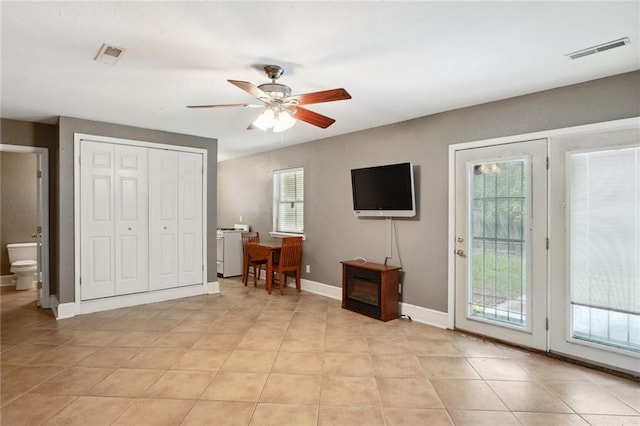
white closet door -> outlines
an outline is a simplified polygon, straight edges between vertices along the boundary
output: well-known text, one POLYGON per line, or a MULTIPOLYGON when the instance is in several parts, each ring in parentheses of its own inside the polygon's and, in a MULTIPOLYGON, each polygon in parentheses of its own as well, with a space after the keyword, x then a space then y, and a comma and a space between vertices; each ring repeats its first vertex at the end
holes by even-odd
POLYGON ((179 155, 179 202, 178 206, 179 212, 179 285, 183 286, 203 283, 203 269, 202 202, 203 159, 201 154, 182 152, 179 155))
POLYGON ((114 259, 114 146, 110 144, 83 141, 80 148, 81 188, 81 197, 80 201, 81 209, 81 300, 87 300, 115 295, 114 259))
POLYGON ((148 291, 149 284, 148 265, 148 149, 133 146, 115 145, 115 152, 115 294, 118 295, 148 291))
POLYGON ((174 151, 149 149, 149 234, 149 289, 153 290, 178 287, 178 153, 174 151))

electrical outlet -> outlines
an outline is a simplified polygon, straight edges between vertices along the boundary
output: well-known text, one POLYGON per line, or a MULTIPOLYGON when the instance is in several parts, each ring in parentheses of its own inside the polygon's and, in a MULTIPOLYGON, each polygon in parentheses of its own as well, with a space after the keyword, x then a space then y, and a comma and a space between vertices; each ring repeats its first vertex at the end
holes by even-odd
POLYGON ((242 215, 240 215, 239 218, 239 222, 242 223, 243 219, 242 220, 242 215))
POLYGON ((310 265, 306 265, 306 273, 310 273, 310 265))

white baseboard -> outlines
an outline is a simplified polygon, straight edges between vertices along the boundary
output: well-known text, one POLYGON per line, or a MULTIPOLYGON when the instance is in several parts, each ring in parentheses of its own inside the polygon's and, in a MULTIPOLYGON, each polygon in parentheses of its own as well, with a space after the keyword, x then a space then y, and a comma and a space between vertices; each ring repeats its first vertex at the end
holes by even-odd
POLYGON ((76 314, 76 304, 73 302, 69 303, 63 303, 58 305, 56 318, 57 320, 62 319, 71 318, 75 316, 76 314))
POLYGON ((14 275, 12 274, 10 275, 4 275, 0 276, 0 287, 11 286, 15 286, 15 282, 14 284, 13 279, 14 275))
POLYGON ((220 289, 219 282, 215 281, 216 282, 212 282, 204 284, 204 289, 203 293, 206 294, 216 294, 220 293, 220 289))
MULTIPOLYGON (((122 296, 112 297, 77 303, 73 302, 60 304, 55 295, 50 296, 50 306, 54 313, 56 319, 70 318, 80 314, 85 314, 139 305, 207 294, 220 294, 219 282, 215 281, 201 285, 196 285, 122 296)), ((447 313, 405 303, 400 303, 399 310, 401 314, 410 316, 414 321, 441 328, 447 328, 448 320, 447 313)), ((301 279, 301 289, 308 292, 337 300, 342 300, 342 288, 304 279, 301 279)), ((295 287, 295 282, 290 282, 289 287, 295 287)))
MULTIPOLYGON (((301 279, 301 289, 305 291, 338 300, 342 300, 342 288, 329 285, 305 279, 301 279)), ((288 285, 295 288, 295 280, 288 285)))
POLYGON ((50 295, 49 299, 51 300, 49 302, 50 308, 53 312, 55 318, 58 319, 58 310, 59 302, 56 295, 50 295))
POLYGON ((127 295, 104 298, 88 301, 65 303, 60 304, 55 295, 50 296, 50 306, 54 313, 55 319, 62 319, 69 318, 79 315, 146 304, 207 294, 215 294, 220 293, 219 284, 216 280, 216 282, 188 286, 127 295))
MULTIPOLYGON (((448 313, 437 311, 426 308, 405 303, 400 303, 399 308, 400 314, 407 315, 414 321, 441 328, 446 329, 448 324, 448 313)), ((301 289, 312 293, 338 300, 342 300, 342 288, 308 280, 302 278, 301 283, 301 289)), ((291 282, 288 287, 295 287, 295 282, 291 282)))
POLYGON ((52 310, 57 321, 58 320, 75 317, 76 313, 76 306, 75 302, 68 303, 64 303, 60 304, 58 300, 56 295, 50 295, 49 300, 49 306, 52 310))
POLYGON ((79 310, 78 314, 85 314, 140 305, 201 295, 205 294, 205 285, 199 284, 189 286, 159 290, 105 298, 80 302, 76 309, 79 310))
POLYGON ((448 328, 448 313, 434 310, 401 302, 399 308, 400 314, 409 316, 414 321, 444 329, 448 328))

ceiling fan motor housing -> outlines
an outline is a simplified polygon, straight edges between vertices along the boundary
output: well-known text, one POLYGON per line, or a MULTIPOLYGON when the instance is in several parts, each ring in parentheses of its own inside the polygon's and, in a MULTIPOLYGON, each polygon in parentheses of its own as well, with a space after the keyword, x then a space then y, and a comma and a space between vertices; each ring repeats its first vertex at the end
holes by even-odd
POLYGON ((291 95, 291 91, 290 87, 282 84, 276 83, 266 83, 258 86, 258 88, 269 95, 275 99, 280 99, 291 95))
POLYGON ((274 81, 280 77, 284 72, 283 68, 277 65, 264 65, 264 70, 267 76, 274 81))

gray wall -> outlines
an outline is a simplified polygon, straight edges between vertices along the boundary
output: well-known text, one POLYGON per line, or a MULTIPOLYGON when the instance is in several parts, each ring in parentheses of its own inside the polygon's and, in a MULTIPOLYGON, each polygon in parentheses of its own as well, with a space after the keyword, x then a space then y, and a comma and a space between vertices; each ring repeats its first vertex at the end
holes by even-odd
POLYGON ((37 154, 8 152, 0 152, 0 218, 0 236, 1 264, 0 275, 10 275, 10 265, 6 245, 11 243, 36 241, 32 236, 36 231, 37 223, 37 154))
POLYGON ((58 245, 60 268, 59 275, 60 285, 58 297, 60 303, 73 302, 75 298, 74 226, 74 133, 81 133, 93 135, 191 147, 206 149, 208 153, 207 200, 207 216, 206 220, 209 238, 208 237, 207 256, 208 281, 213 282, 217 280, 216 243, 215 233, 217 220, 217 207, 216 203, 217 183, 217 140, 193 136, 132 127, 66 117, 59 117, 59 172, 60 202, 58 206, 60 237, 58 245))
POLYGON ((5 119, 0 119, 0 140, 2 144, 16 145, 47 148, 48 152, 49 188, 49 236, 51 248, 49 261, 50 279, 50 290, 51 294, 58 294, 58 252, 52 248, 56 247, 59 236, 57 224, 58 186, 57 182, 58 178, 57 153, 58 146, 57 139, 57 129, 55 125, 52 125, 5 119))
MULTIPOLYGON (((362 256, 373 262, 383 262, 386 249, 386 225, 384 220, 355 218, 352 211, 350 169, 360 167, 411 160, 416 168, 418 216, 412 219, 397 219, 399 247, 405 273, 401 301, 442 312, 447 312, 448 147, 452 144, 640 116, 640 70, 607 78, 447 112, 400 123, 222 162, 218 166, 218 226, 227 226, 238 222, 239 216, 256 231, 264 235, 271 231, 272 197, 272 174, 274 170, 300 166, 305 168, 305 233, 307 237, 303 251, 303 265, 311 265, 311 273, 303 273, 303 278, 337 287, 341 287, 341 260, 362 256)), ((398 256, 395 252, 390 264, 398 264, 398 256)))

